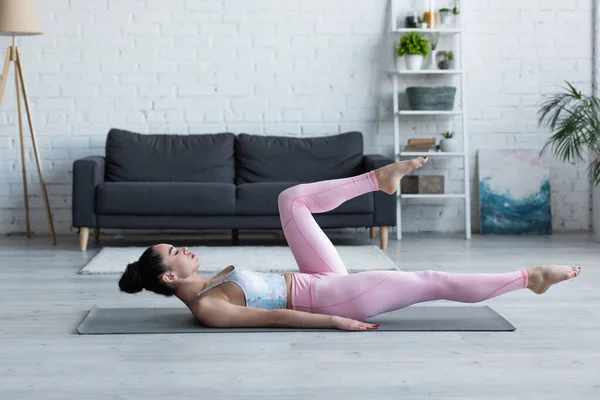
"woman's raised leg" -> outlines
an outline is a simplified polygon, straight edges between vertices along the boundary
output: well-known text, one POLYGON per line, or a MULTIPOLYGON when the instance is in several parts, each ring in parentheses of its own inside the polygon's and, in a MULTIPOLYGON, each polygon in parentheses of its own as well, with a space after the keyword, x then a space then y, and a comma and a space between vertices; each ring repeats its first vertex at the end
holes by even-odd
POLYGON ((310 274, 324 274, 329 273, 347 275, 348 273, 337 251, 334 246, 315 220, 311 213, 323 213, 334 209, 347 200, 369 192, 379 190, 374 172, 372 171, 361 175, 353 177, 296 185, 285 190, 279 195, 278 201, 280 217, 285 237, 298 265, 300 272, 310 274))
POLYGON ((301 272, 311 274, 348 274, 338 253, 334 246, 316 222, 311 213, 323 213, 334 209, 345 201, 372 191, 382 190, 391 195, 402 176, 426 163, 426 159, 418 159, 393 163, 381 168, 353 177, 296 185, 285 190, 279 195, 278 203, 282 227, 289 246, 295 258, 301 272))

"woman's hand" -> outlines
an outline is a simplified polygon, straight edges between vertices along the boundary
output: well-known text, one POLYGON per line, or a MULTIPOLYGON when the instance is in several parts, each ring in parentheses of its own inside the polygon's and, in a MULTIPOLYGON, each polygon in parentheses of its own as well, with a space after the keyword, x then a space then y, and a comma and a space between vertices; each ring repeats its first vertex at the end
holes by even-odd
POLYGON ((379 328, 379 324, 372 324, 350 319, 337 316, 333 316, 333 324, 336 329, 345 330, 353 330, 351 331, 360 330, 371 330, 379 328))

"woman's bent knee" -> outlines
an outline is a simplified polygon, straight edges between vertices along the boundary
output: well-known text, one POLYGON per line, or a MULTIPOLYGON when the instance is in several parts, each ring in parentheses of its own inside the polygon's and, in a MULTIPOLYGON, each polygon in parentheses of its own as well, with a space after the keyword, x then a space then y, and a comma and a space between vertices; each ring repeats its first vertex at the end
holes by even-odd
POLYGON ((295 185, 284 190, 279 194, 278 199, 278 205, 280 208, 284 205, 293 203, 297 199, 301 196, 300 187, 302 185, 295 185))

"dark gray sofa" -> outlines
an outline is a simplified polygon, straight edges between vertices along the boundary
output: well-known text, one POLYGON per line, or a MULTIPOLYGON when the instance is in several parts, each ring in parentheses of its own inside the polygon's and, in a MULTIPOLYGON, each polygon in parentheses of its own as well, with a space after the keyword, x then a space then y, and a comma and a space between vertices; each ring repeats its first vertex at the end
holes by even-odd
MULTIPOLYGON (((156 134, 141 134, 112 128, 107 135, 105 156, 90 156, 74 161, 72 208, 73 226, 80 229, 80 248, 85 251, 90 228, 94 228, 94 238, 98 240, 99 228, 139 229, 232 229, 234 245, 238 242, 238 229, 281 229, 278 207, 278 195, 287 188, 300 183, 354 176, 394 162, 383 155, 363 155, 363 135, 358 131, 322 137, 295 137, 224 133, 188 135, 156 134)), ((388 227, 396 224, 396 197, 380 191, 362 195, 346 202, 330 212, 313 215, 321 228, 371 227, 371 238, 375 237, 375 227, 380 226, 381 248, 387 248, 388 227)))

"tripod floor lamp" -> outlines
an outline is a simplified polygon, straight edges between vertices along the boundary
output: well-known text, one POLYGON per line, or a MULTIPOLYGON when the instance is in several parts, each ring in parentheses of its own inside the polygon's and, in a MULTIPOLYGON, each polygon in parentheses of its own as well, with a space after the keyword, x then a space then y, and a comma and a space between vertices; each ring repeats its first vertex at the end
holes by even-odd
POLYGON ((8 49, 6 55, 0 83, 0 106, 4 95, 10 64, 13 63, 15 68, 16 100, 17 105, 23 179, 27 237, 31 237, 28 199, 26 165, 21 105, 21 90, 23 98, 36 159, 38 172, 53 244, 56 245, 56 239, 45 181, 43 178, 41 162, 26 89, 19 48, 16 44, 16 36, 33 35, 43 34, 34 0, 0 0, 0 36, 12 36, 12 45, 8 49))

